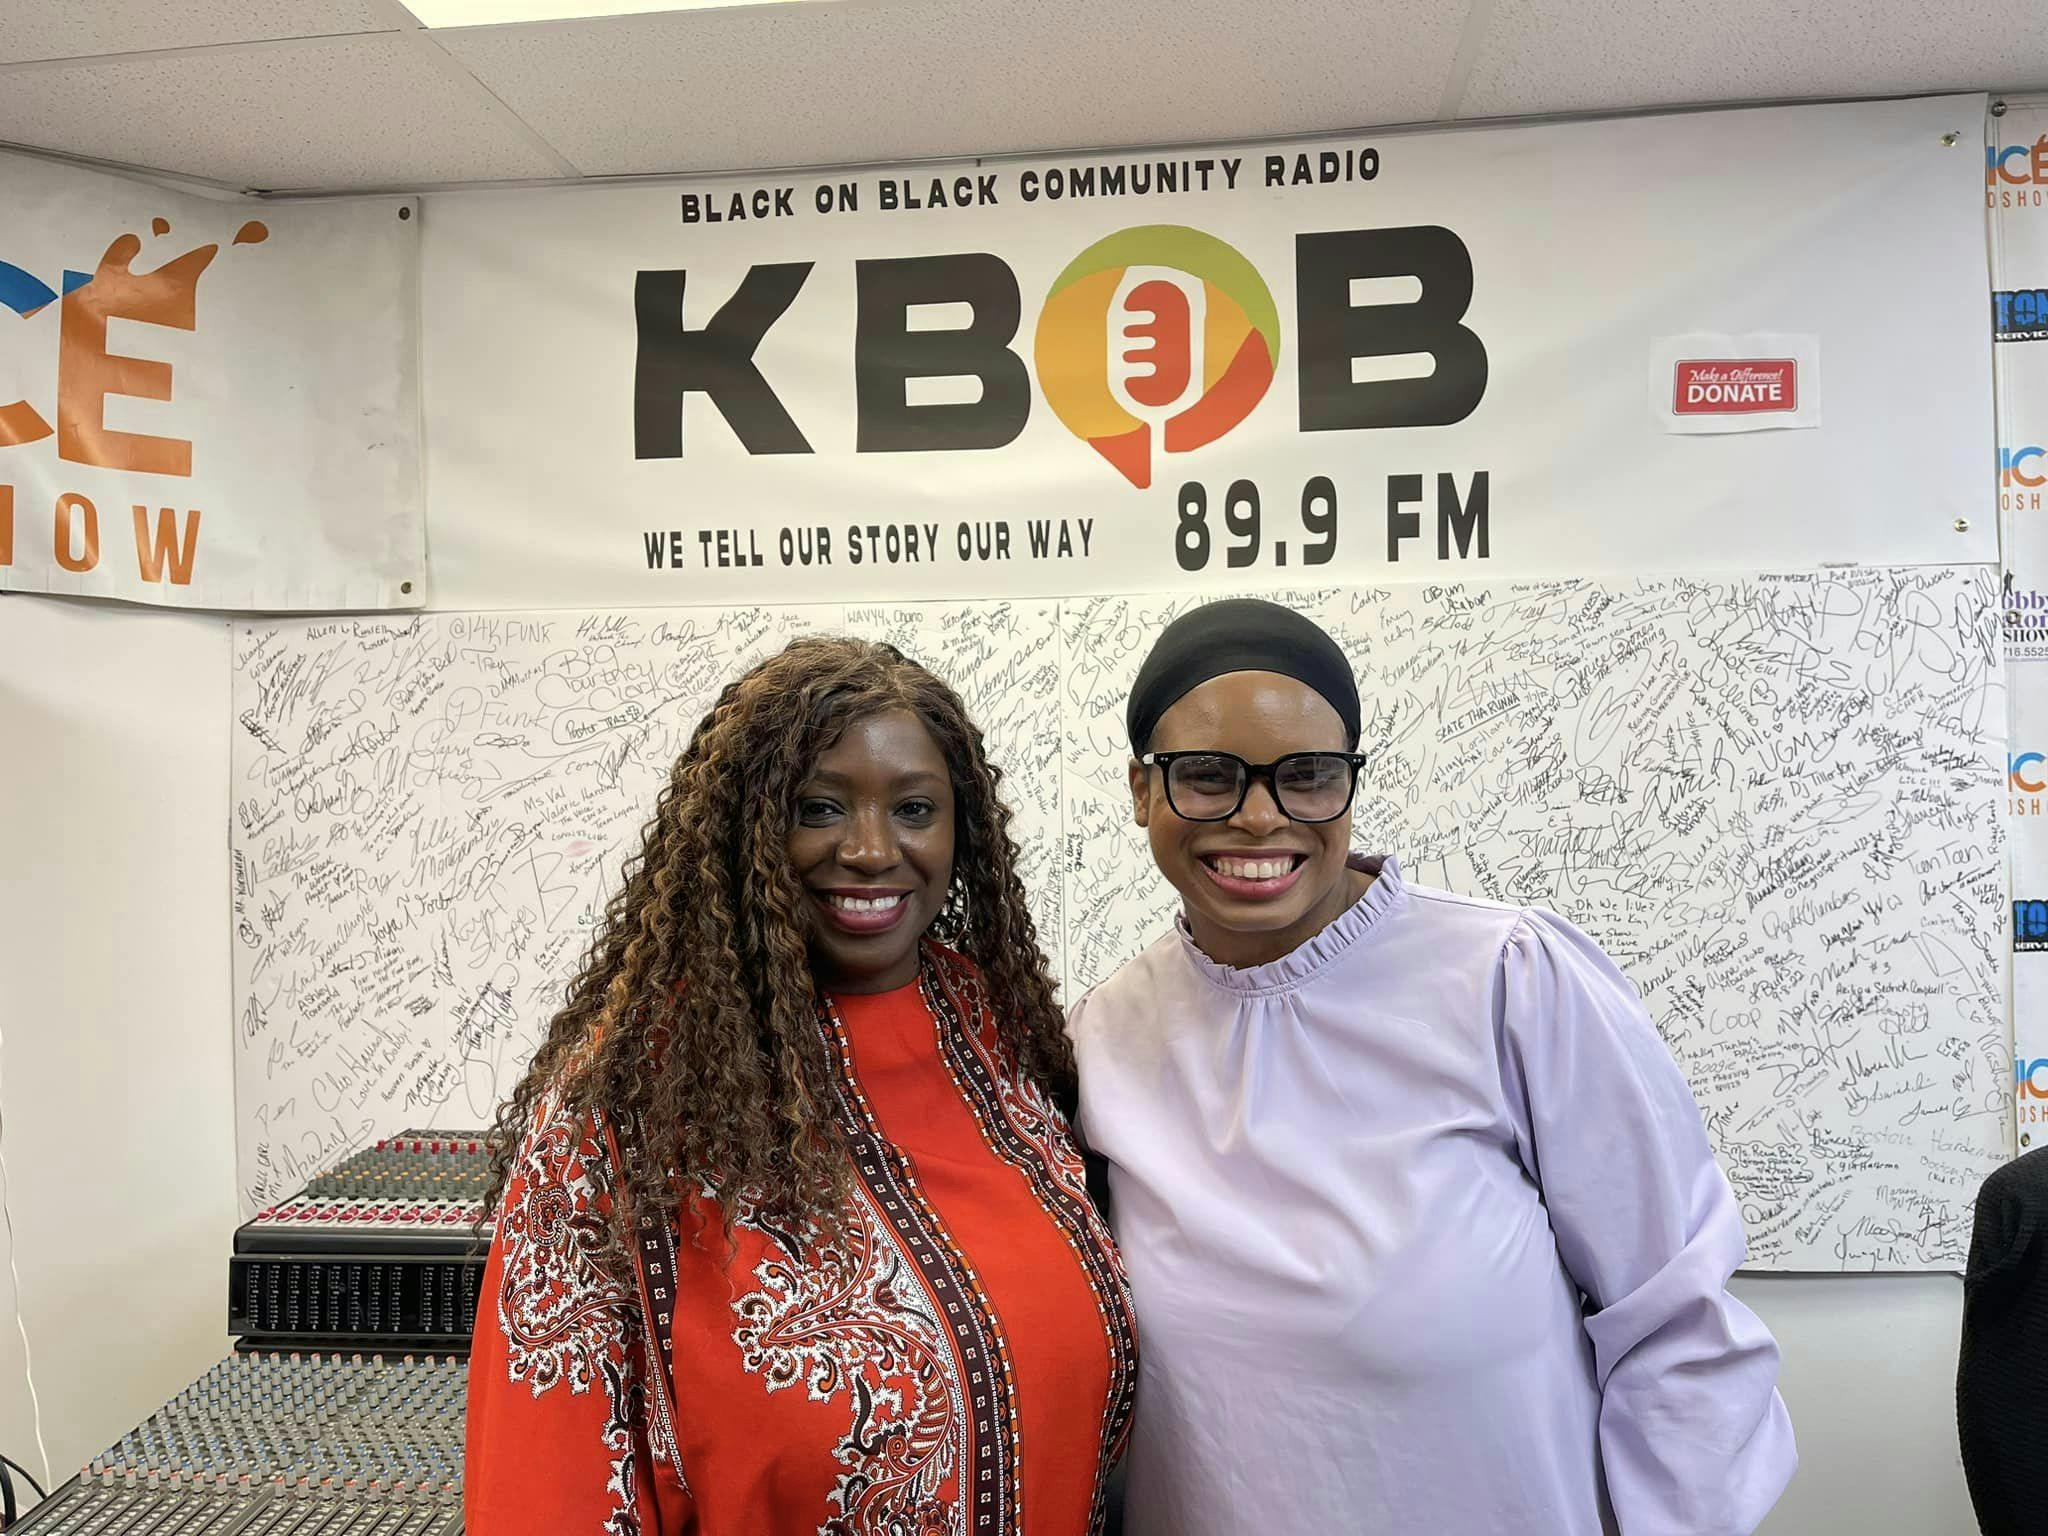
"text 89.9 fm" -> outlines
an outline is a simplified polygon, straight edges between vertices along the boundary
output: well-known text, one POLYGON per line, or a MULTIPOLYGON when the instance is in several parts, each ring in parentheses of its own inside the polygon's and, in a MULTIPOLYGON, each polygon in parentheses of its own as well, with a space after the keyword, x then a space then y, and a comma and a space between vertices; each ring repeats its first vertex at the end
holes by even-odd
MULTIPOLYGON (((1239 479, 1223 490, 1212 528, 1210 491, 1202 481, 1186 481, 1179 490, 1175 553, 1180 568, 1192 572, 1207 569, 1219 550, 1225 566, 1238 570, 1265 561, 1275 567, 1288 566, 1298 550, 1301 565, 1326 565, 1336 555, 1339 532, 1339 496, 1332 478, 1318 475, 1301 486, 1298 515, 1299 543, 1278 520, 1268 526, 1259 485, 1239 479)), ((1455 474, 1435 474, 1435 543, 1437 560, 1485 558, 1489 555, 1489 474, 1483 470, 1474 472, 1462 492, 1455 474)), ((1408 542, 1423 539, 1427 480, 1421 473, 1386 476, 1385 524, 1386 560, 1398 563, 1408 542)))

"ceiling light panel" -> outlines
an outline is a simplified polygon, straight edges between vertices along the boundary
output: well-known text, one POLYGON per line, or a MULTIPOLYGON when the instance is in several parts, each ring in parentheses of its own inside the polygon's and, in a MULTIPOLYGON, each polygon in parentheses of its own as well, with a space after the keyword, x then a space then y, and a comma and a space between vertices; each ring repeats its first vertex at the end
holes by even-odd
POLYGON ((405 0, 406 7, 428 29, 568 20, 725 8, 747 5, 805 3, 805 0, 405 0))

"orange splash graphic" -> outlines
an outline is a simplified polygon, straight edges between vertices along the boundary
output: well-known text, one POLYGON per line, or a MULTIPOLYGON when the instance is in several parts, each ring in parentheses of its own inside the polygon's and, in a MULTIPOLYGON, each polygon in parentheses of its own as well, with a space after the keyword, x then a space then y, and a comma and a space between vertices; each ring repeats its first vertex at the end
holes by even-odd
POLYGON ((70 462, 141 473, 190 476, 192 446, 186 440, 112 430, 105 426, 105 401, 109 394, 161 401, 172 399, 171 365, 161 361, 111 354, 107 349, 107 324, 114 317, 190 331, 196 327, 196 285, 219 249, 210 243, 147 273, 133 272, 130 266, 142 248, 139 236, 123 233, 105 250, 92 281, 62 296, 58 385, 59 456, 70 462))

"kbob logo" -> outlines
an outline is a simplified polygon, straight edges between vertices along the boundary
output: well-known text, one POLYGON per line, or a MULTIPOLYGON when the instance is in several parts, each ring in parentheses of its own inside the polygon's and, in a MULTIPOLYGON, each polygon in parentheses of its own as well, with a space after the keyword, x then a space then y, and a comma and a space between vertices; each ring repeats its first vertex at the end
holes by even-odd
MULTIPOLYGON (((815 261, 754 264, 699 325, 684 323, 684 299, 696 281, 687 269, 639 270, 635 280, 634 458, 684 458, 686 404, 693 394, 714 407, 747 454, 811 454, 814 445, 756 359, 771 327, 807 327, 828 347, 850 332, 855 453, 999 451, 1019 438, 1033 409, 1032 372, 1016 342, 1026 319, 1015 270, 993 251, 855 260, 852 319, 800 303, 815 261), (916 323, 916 312, 943 305, 966 313, 966 322, 948 329, 916 323), (929 380, 959 381, 951 400, 915 399, 929 380)), ((1061 422, 1138 487, 1150 486, 1154 452, 1184 453, 1227 435, 1265 398, 1283 354, 1281 314, 1265 278, 1239 251, 1213 235, 1181 225, 1126 227, 1088 246, 1059 273, 1038 315, 1030 353, 1045 400, 1061 422)), ((1488 375, 1486 347, 1464 320, 1474 292, 1471 255, 1456 232, 1437 225, 1306 232, 1294 236, 1292 353, 1301 433, 1440 425, 1465 420, 1484 397, 1488 375), (1413 296, 1400 301, 1354 299, 1354 285, 1389 283, 1413 296)))

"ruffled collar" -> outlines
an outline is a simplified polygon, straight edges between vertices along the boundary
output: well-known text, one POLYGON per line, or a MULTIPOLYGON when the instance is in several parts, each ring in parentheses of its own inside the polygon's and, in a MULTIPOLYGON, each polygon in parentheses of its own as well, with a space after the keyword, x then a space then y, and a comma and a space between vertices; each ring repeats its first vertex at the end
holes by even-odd
POLYGON ((1372 883, 1357 900, 1322 930, 1284 956, 1256 967, 1240 968, 1220 964, 1204 953, 1196 942, 1183 913, 1175 921, 1184 954, 1195 971, 1220 990, 1241 995, 1282 993, 1299 989, 1361 941, 1405 900, 1405 889, 1395 856, 1353 854, 1347 860, 1348 867, 1374 875, 1372 883))

